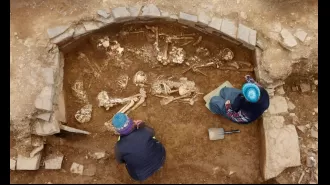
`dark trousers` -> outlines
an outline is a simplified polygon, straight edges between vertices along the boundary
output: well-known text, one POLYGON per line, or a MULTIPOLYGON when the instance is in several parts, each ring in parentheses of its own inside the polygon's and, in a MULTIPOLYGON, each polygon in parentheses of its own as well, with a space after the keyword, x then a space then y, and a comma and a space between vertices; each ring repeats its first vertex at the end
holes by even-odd
POLYGON ((239 89, 229 87, 225 87, 220 90, 219 96, 215 96, 211 98, 209 106, 212 113, 221 115, 230 120, 234 122, 236 122, 229 117, 228 117, 226 112, 225 103, 228 100, 230 100, 231 105, 232 104, 236 98, 241 92, 241 90, 239 89))

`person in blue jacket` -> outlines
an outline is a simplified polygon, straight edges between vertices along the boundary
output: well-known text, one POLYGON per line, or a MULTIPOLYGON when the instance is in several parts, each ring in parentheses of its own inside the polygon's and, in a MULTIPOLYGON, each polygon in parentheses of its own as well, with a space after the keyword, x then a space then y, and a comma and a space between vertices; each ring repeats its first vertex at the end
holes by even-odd
POLYGON ((131 177, 135 180, 139 181, 143 181, 152 175, 162 167, 165 161, 166 152, 164 146, 155 138, 155 134, 153 129, 147 126, 144 122, 140 120, 134 121, 125 114, 121 113, 118 113, 113 116, 112 123, 116 130, 120 135, 116 144, 115 149, 115 154, 116 158, 119 163, 125 163, 127 171, 131 177))
POLYGON ((234 88, 228 87, 222 88, 220 91, 219 96, 215 96, 211 98, 210 103, 210 111, 216 114, 219 114, 236 123, 243 124, 247 124, 252 122, 259 118, 269 106, 269 95, 267 91, 260 85, 250 76, 246 74, 245 78, 247 82, 243 85, 242 90, 234 88))

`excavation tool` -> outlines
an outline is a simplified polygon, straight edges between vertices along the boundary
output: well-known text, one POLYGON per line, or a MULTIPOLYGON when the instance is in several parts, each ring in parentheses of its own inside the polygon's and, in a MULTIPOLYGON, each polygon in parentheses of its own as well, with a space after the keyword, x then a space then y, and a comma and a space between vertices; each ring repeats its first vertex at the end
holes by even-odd
POLYGON ((209 135, 209 139, 212 140, 217 140, 224 139, 225 134, 240 133, 240 130, 236 129, 238 130, 224 131, 224 129, 222 128, 210 128, 208 129, 209 135))

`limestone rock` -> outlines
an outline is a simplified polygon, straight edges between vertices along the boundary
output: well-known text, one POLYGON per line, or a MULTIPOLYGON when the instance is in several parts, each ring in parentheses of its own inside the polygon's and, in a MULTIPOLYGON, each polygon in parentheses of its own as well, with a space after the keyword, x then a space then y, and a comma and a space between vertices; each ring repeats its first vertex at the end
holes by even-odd
POLYGON ((156 5, 152 4, 149 4, 145 5, 142 9, 142 16, 158 17, 160 17, 161 14, 159 9, 158 9, 156 5))
POLYGON ((37 118, 38 118, 45 121, 49 121, 51 116, 51 113, 42 113, 38 115, 37 114, 37 118))
POLYGON ((60 132, 60 128, 59 123, 55 118, 55 117, 56 116, 52 115, 50 121, 48 122, 41 120, 37 120, 33 123, 32 128, 32 133, 36 135, 42 136, 46 136, 55 134, 60 132))
POLYGON ((65 123, 67 122, 66 115, 66 108, 64 96, 64 91, 61 91, 61 92, 58 97, 57 104, 58 106, 56 111, 55 109, 55 116, 57 120, 62 122, 65 123))
POLYGON ((283 39, 283 44, 288 47, 291 48, 296 46, 297 44, 297 42, 292 34, 286 29, 282 29, 280 35, 281 33, 281 35, 283 39))
POLYGON ((103 150, 102 152, 89 153, 89 156, 94 159, 98 159, 96 160, 103 158, 105 158, 106 154, 103 150))
POLYGON ((20 155, 18 155, 17 162, 16 170, 38 170, 40 165, 41 155, 40 151, 38 154, 37 154, 33 157, 27 157, 20 155))
POLYGON ((285 98, 281 96, 274 96, 274 97, 270 99, 270 104, 268 109, 270 114, 274 114, 287 113, 288 111, 288 107, 287 102, 285 98))
POLYGON ((83 24, 80 24, 76 26, 75 29, 73 36, 73 37, 77 37, 86 33, 87 32, 83 24))
POLYGON ((83 175, 84 166, 77 163, 73 162, 72 167, 71 165, 70 172, 73 173, 83 175))
POLYGON ((65 26, 60 26, 53 28, 47 29, 47 32, 50 39, 51 39, 61 34, 67 30, 70 26, 71 25, 63 25, 65 26))
POLYGON ((300 29, 296 29, 298 30, 294 33, 294 36, 298 38, 301 42, 304 42, 307 36, 307 33, 304 31, 300 29))
POLYGON ((129 17, 130 17, 130 13, 127 9, 126 7, 117 7, 113 9, 112 8, 112 13, 113 17, 117 20, 121 19, 125 19, 129 17))
POLYGON ((304 125, 300 125, 296 127, 302 132, 305 133, 306 131, 306 127, 304 125))
POLYGON ((110 17, 110 13, 107 11, 103 9, 99 10, 97 12, 98 16, 99 15, 106 19, 109 17, 110 17))
POLYGON ((139 5, 134 5, 136 6, 132 6, 128 8, 128 10, 130 13, 132 17, 137 17, 139 14, 141 10, 141 7, 143 6, 139 5))
POLYGON ((53 106, 53 102, 54 90, 52 86, 45 86, 42 90, 40 94, 36 96, 35 105, 36 108, 41 110, 52 111, 53 106))
POLYGON ((263 122, 263 127, 262 134, 264 138, 264 142, 262 148, 262 155, 263 160, 261 165, 264 178, 266 180, 273 178, 280 174, 281 172, 287 168, 301 165, 300 158, 300 153, 298 136, 294 125, 284 125, 284 117, 280 116, 271 116, 269 117, 264 117, 263 122))
POLYGON ((44 68, 43 70, 43 74, 42 72, 44 78, 47 85, 51 85, 54 84, 54 72, 52 68, 44 68))
POLYGON ((287 52, 280 48, 276 47, 274 48, 270 48, 266 50, 264 50, 262 57, 262 65, 267 72, 268 72, 269 76, 272 80, 283 80, 287 78, 291 73, 292 71, 291 60, 288 55, 287 52))
POLYGON ((12 158, 10 158, 10 170, 15 170, 16 168, 16 160, 12 158))
POLYGON ((91 31, 101 28, 103 25, 104 24, 100 22, 88 21, 84 21, 83 23, 84 27, 86 30, 87 31, 91 31))
POLYGON ((93 164, 88 164, 90 165, 85 165, 83 172, 83 175, 88 176, 94 176, 96 172, 96 166, 93 164))
POLYGON ((61 169, 61 167, 64 156, 63 154, 59 154, 57 155, 53 155, 47 156, 45 162, 44 160, 45 164, 45 169, 53 169, 51 170, 61 169))
POLYGON ((51 39, 51 42, 55 44, 58 44, 62 42, 70 39, 73 35, 75 31, 73 28, 70 28, 68 29, 63 33, 61 35, 57 36, 56 37, 51 39))

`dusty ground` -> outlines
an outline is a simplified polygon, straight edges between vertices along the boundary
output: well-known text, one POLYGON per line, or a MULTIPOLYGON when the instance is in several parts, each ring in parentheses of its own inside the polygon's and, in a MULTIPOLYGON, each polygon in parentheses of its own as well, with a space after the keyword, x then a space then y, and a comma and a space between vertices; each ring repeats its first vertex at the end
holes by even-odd
MULTIPOLYGON (((83 0, 65 1, 50 1, 34 0, 30 1, 16 0, 11 0, 10 4, 11 12, 11 20, 10 24, 11 34, 10 39, 11 57, 10 64, 11 94, 10 99, 11 119, 18 119, 33 110, 35 97, 44 84, 40 79, 40 68, 50 63, 47 59, 45 46, 47 42, 46 29, 55 25, 63 24, 78 20, 86 16, 94 14, 98 9, 137 4, 155 3, 159 8, 176 13, 182 11, 193 13, 204 11, 210 14, 219 16, 224 15, 240 19, 246 24, 256 29, 260 33, 265 35, 269 34, 270 28, 274 23, 281 23, 282 27, 291 28, 303 28, 311 38, 310 43, 301 51, 317 49, 318 29, 318 3, 314 0, 300 2, 294 1, 282 1, 274 0, 270 1, 254 0, 220 0, 214 1, 191 0, 189 4, 184 1, 137 1, 133 0, 117 1, 112 0, 94 1, 83 0), (239 15, 243 12, 248 16, 245 20, 239 15), (25 93, 20 93, 23 88, 25 93)), ((113 162, 113 156, 108 159, 97 163, 97 173, 104 172, 105 176, 98 175, 94 178, 74 176, 69 173, 69 167, 73 159, 65 158, 63 170, 59 172, 51 171, 45 173, 41 170, 37 172, 11 172, 11 183, 45 183, 50 181, 54 183, 58 182, 65 183, 114 183, 129 182, 128 178, 120 180, 116 178, 117 169, 121 172, 126 173, 123 166, 116 166, 113 162), (113 166, 105 168, 110 162, 113 166), (111 168, 116 170, 110 171, 111 168)), ((96 162, 82 158, 87 152, 94 149, 102 148, 111 152, 112 141, 106 131, 93 137, 100 137, 109 138, 109 145, 99 147, 97 139, 90 141, 83 137, 71 136, 60 139, 54 136, 47 139, 53 145, 48 145, 46 152, 54 148, 64 152, 68 156, 78 153, 80 157, 75 158, 77 162, 84 160, 84 164, 96 162), (77 144, 76 140, 83 141, 77 144), (91 142, 91 146, 85 143, 91 142)), ((287 93, 288 97, 296 103, 296 114, 300 120, 304 120, 304 115, 309 115, 312 108, 307 106, 317 102, 317 93, 311 93, 299 98, 297 92, 287 93)), ((133 116, 151 117, 147 121, 154 127, 167 148, 175 140, 163 132, 161 126, 152 114, 148 111, 143 114, 140 112, 146 107, 142 107, 131 115, 133 116)), ((234 173, 230 178, 219 178, 230 170, 226 161, 219 159, 218 163, 226 172, 219 170, 219 176, 209 177, 206 182, 246 182, 256 182, 248 177, 236 177, 234 173)), ((165 167, 161 173, 157 174, 149 182, 164 182, 159 180, 168 173, 167 182, 173 182, 174 175, 170 176, 174 170, 182 167, 174 165, 165 167)), ((241 137, 244 132, 250 131, 253 135, 257 128, 241 127, 243 133, 234 137, 227 138, 232 145, 231 151, 239 150, 234 143, 242 144, 241 137)), ((204 130, 211 126, 220 126, 211 123, 201 124, 197 122, 197 127, 201 130, 192 129, 191 123, 187 124, 191 130, 189 134, 193 132, 201 138, 207 138, 204 130)), ((195 173, 199 173, 203 176, 207 176, 211 173, 206 170, 205 164, 193 164, 185 163, 186 159, 182 157, 183 162, 195 173)), ((195 156, 195 147, 187 145, 188 154, 196 158, 204 155, 210 148, 202 145, 206 140, 197 144, 206 148, 195 156)), ((211 118, 214 123, 220 120, 224 124, 223 128, 230 128, 230 124, 215 116, 211 118)), ((197 175, 187 179, 182 179, 183 182, 202 182, 203 178, 194 179, 197 175)), ((198 107, 203 107, 202 102, 193 107, 187 106, 192 112, 198 107)), ((209 158, 209 168, 215 167, 214 160, 209 158)), ((303 135, 298 131, 299 136, 310 142, 309 136, 303 135)), ((241 166, 237 166, 237 171, 236 175, 240 173, 245 174, 250 172, 240 171, 241 166)), ((179 113, 175 113, 178 118, 184 120, 185 116, 179 113)), ((167 162, 178 160, 176 154, 174 159, 169 156, 167 162)), ((240 150, 235 157, 239 158, 245 152, 240 150)), ((93 127, 91 131, 101 131, 101 127, 93 127)), ((317 120, 317 114, 311 116, 311 121, 317 120)), ((289 169, 284 172, 291 175, 293 169, 289 169)), ((15 144, 12 139, 14 137, 11 133, 11 147, 15 144)), ((239 78, 236 84, 241 84, 243 79, 239 78)), ((215 87, 210 84, 206 89, 211 89, 215 87)), ((220 154, 229 157, 228 152, 220 154)), ((147 99, 148 106, 152 99, 147 99)), ((219 79, 216 83, 224 82, 219 79)), ((202 115, 209 115, 206 111, 202 115)), ((194 77, 188 74, 189 79, 194 77)), ((175 104, 167 106, 171 108, 175 104)), ((167 126, 173 124, 168 122, 167 126)), ((137 89, 132 91, 136 93, 137 89)), ((103 122, 96 125, 101 125, 103 122)))
MULTIPOLYGON (((77 162, 84 165, 91 163, 97 165, 97 175, 92 179, 97 179, 97 183, 109 183, 112 179, 116 182, 132 183, 123 165, 117 165, 113 155, 113 147, 117 139, 106 131, 104 125, 121 106, 106 111, 102 108, 98 108, 97 94, 104 89, 113 97, 125 97, 138 93, 138 88, 132 82, 135 72, 141 70, 147 72, 152 83, 152 73, 159 75, 182 77, 181 72, 188 68, 185 64, 178 66, 163 66, 154 62, 157 57, 150 55, 156 52, 152 45, 154 39, 149 43, 147 38, 150 33, 143 24, 136 26, 127 25, 121 29, 111 28, 89 37, 71 52, 65 54, 65 76, 64 84, 67 94, 66 99, 68 118, 68 125, 92 132, 92 136, 66 138, 63 144, 59 146, 56 141, 48 141, 48 146, 63 153, 67 159, 64 163, 64 169, 68 171, 72 162, 77 162), (74 118, 75 112, 83 106, 72 93, 71 87, 77 79, 83 80, 86 87, 88 98, 94 109, 91 122, 83 124, 78 123, 74 118), (125 65, 122 70, 114 60, 109 60, 104 49, 96 47, 100 38, 108 35, 111 41, 116 39, 124 49, 123 61, 132 61, 132 64, 125 65), (85 72, 90 69, 88 64, 78 57, 80 52, 85 54, 90 61, 102 66, 108 61, 108 66, 104 68, 100 78, 96 78, 90 73, 85 72), (84 158, 88 152, 104 149, 110 153, 109 159, 99 164, 95 161, 84 158), (122 74, 127 74, 130 78, 127 88, 123 91, 119 91, 115 81, 122 74), (141 30, 145 33, 125 35, 118 34, 117 30, 136 32, 141 30), (150 59, 149 64, 141 55, 148 54, 150 59), (128 51, 130 49, 144 53, 139 55, 128 51), (72 151, 79 150, 78 154, 72 151), (144 52, 142 48, 148 48, 144 52)), ((157 138, 164 144, 167 151, 167 160, 164 169, 145 182, 148 183, 245 183, 260 183, 259 156, 259 143, 258 122, 247 126, 239 126, 209 112, 205 107, 205 103, 201 95, 198 101, 192 106, 180 103, 172 103, 161 107, 158 98, 148 94, 146 107, 141 107, 129 115, 133 118, 144 120, 155 129, 157 138), (208 138, 207 129, 211 127, 222 127, 226 129, 240 129, 242 133, 226 137, 223 141, 210 142, 208 138), (229 176, 230 171, 236 172, 229 176)), ((218 55, 219 51, 229 47, 235 54, 234 60, 252 62, 252 52, 247 49, 243 50, 229 42, 174 25, 158 25, 160 33, 175 35, 195 33, 195 41, 200 35, 204 36, 202 41, 197 47, 190 44, 183 47, 187 53, 186 58, 197 56, 201 58, 203 63, 218 55), (206 57, 196 54, 195 49, 201 46, 209 49, 210 55, 206 57)), ((185 76, 196 82, 196 86, 204 93, 208 93, 226 80, 230 80, 233 85, 240 88, 244 81, 244 75, 253 73, 223 71, 216 69, 202 69, 209 77, 189 72, 185 76)), ((55 179, 50 175, 41 178, 38 172, 34 182, 54 182, 63 183, 62 179, 55 179)), ((83 177, 81 182, 86 183, 90 182, 89 178, 83 177)), ((165 42, 163 38, 159 40, 161 50, 165 42)), ((172 45, 179 46, 187 41, 180 41, 172 45)), ((42 174, 48 174, 48 171, 43 171, 42 174)), ((68 179, 67 183, 74 182, 68 179)))

